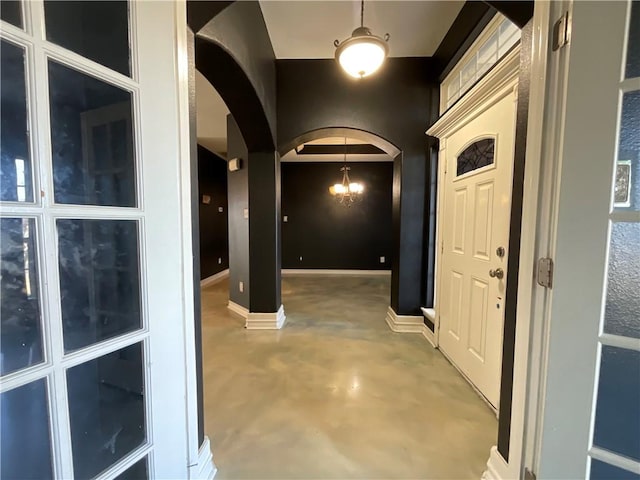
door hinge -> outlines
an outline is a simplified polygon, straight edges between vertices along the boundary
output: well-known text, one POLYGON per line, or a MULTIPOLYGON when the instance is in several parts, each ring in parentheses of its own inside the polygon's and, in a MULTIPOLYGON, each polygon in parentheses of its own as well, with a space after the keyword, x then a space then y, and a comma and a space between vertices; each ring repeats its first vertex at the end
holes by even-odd
POLYGON ((570 30, 569 13, 565 12, 555 23, 553 28, 552 49, 554 51, 556 51, 568 44, 570 39, 570 30))
POLYGON ((553 262, 551 258, 541 258, 538 260, 537 277, 537 283, 541 286, 547 288, 552 288, 553 272, 553 262))
POLYGON ((524 471, 524 480, 536 480, 536 475, 532 471, 527 468, 525 468, 524 471))

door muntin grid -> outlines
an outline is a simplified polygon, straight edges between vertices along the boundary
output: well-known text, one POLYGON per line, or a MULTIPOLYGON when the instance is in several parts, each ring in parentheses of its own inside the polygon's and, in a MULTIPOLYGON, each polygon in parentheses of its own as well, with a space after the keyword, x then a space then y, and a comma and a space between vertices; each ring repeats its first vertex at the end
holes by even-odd
MULTIPOLYGON (((38 301, 42 342, 40 358, 35 364, 12 370, 0 382, 0 394, 5 399, 22 392, 38 390, 40 430, 37 441, 19 444, 22 462, 32 454, 39 460, 28 467, 17 465, 18 473, 7 470, 13 464, 4 458, 5 449, 3 443, 2 476, 32 476, 31 467, 39 465, 35 476, 41 478, 82 476, 87 472, 76 459, 86 456, 79 445, 85 445, 76 437, 75 448, 72 431, 77 431, 78 419, 88 408, 78 404, 78 396, 71 397, 74 373, 94 365, 105 364, 93 381, 99 390, 137 398, 138 409, 110 408, 125 414, 137 411, 137 422, 130 422, 129 433, 123 428, 113 441, 97 445, 102 461, 93 461, 92 466, 96 473, 113 476, 133 471, 149 476, 149 458, 152 454, 150 423, 150 389, 148 377, 148 331, 144 326, 145 299, 144 290, 143 212, 137 206, 141 197, 139 169, 135 156, 139 149, 136 144, 137 82, 123 79, 120 72, 112 72, 50 44, 44 36, 45 12, 48 3, 20 3, 21 31, 2 14, 2 42, 25 51, 26 115, 36 128, 27 128, 29 155, 23 155, 30 163, 24 170, 27 177, 31 167, 34 173, 32 185, 16 181, 14 187, 24 187, 26 200, 33 191, 31 203, 2 198, 2 220, 28 219, 35 258, 29 258, 29 264, 38 286, 46 285, 47 289, 38 301), (127 201, 87 201, 85 206, 54 202, 53 142, 50 129, 49 84, 47 64, 53 62, 77 74, 124 91, 129 100, 123 135, 122 121, 112 115, 105 118, 103 109, 97 122, 94 115, 89 124, 97 130, 95 138, 111 127, 116 133, 110 137, 126 138, 125 154, 134 177, 129 176, 127 201), (138 293, 131 304, 138 305, 133 327, 117 330, 65 352, 64 341, 59 265, 61 257, 56 250, 56 222, 70 220, 70 216, 79 221, 103 223, 126 222, 135 225, 137 249, 127 264, 136 271, 127 287, 138 293), (137 380, 126 384, 116 378, 123 377, 108 359, 137 348, 136 368, 127 367, 128 372, 138 371, 137 380)), ((15 437, 15 425, 2 421, 2 439, 15 437)), ((127 38, 129 74, 136 69, 131 63, 135 56, 127 38)), ((130 5, 126 17, 127 36, 132 30, 130 5)), ((111 270, 123 269, 116 259, 112 260, 111 270)), ((112 141, 112 147, 118 148, 124 142, 112 141)), ((86 143, 88 137, 80 135, 80 141, 86 143)), ((102 296, 102 303, 108 303, 110 299, 102 296)), ((13 405, 28 404, 14 401, 13 405)))
POLYGON ((604 289, 604 304, 598 348, 599 367, 597 371, 589 470, 591 479, 606 479, 614 475, 621 478, 639 478, 637 472, 640 468, 640 412, 637 407, 640 400, 640 304, 638 298, 640 287, 640 183, 640 128, 640 91, 637 86, 640 79, 640 28, 637 23, 640 16, 640 2, 630 1, 627 5, 627 34, 626 51, 619 88, 617 151, 612 154, 611 202, 608 227, 609 235, 607 274, 604 289))

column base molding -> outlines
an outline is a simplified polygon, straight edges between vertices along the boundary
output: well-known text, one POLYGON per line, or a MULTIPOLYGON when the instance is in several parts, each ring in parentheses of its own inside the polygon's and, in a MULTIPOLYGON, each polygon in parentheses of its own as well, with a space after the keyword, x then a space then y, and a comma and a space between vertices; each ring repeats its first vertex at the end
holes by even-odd
POLYGON ((385 319, 386 322, 391 330, 397 333, 416 333, 421 334, 435 349, 435 340, 434 333, 425 325, 423 316, 398 315, 389 305, 385 319))
POLYGON ((210 440, 206 435, 203 442, 199 450, 198 457, 198 464, 196 474, 196 478, 200 480, 213 480, 217 472, 217 469, 213 461, 213 456, 211 451, 210 440))
POLYGON ((284 307, 282 304, 276 313, 267 313, 249 312, 246 318, 245 328, 251 330, 268 330, 281 329, 284 325, 286 321, 286 317, 284 311, 284 307))
POLYGON ((510 477, 507 463, 498 451, 496 446, 492 446, 490 453, 490 457, 487 463, 487 468, 483 473, 481 479, 484 480, 506 480, 510 477))

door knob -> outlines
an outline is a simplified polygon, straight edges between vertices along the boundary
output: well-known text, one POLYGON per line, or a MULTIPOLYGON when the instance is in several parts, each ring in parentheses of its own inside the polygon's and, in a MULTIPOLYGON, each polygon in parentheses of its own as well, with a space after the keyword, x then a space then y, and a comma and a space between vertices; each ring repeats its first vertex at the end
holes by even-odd
POLYGON ((502 268, 498 268, 494 270, 489 270, 489 276, 493 278, 495 278, 502 279, 504 276, 504 272, 502 268))

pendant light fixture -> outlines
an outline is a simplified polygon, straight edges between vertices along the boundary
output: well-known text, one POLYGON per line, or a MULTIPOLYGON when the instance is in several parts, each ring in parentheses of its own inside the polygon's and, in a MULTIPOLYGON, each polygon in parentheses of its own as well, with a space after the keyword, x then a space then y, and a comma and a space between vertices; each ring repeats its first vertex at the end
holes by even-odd
POLYGON ((347 140, 345 136, 344 165, 340 170, 343 174, 341 183, 337 183, 330 187, 329 186, 329 191, 336 199, 339 203, 346 206, 350 206, 355 202, 360 199, 364 189, 363 184, 356 182, 351 182, 349 175, 350 167, 347 166, 347 140))
POLYGON ((390 37, 388 33, 382 38, 372 34, 371 30, 364 26, 364 0, 361 0, 361 26, 355 29, 350 37, 342 42, 335 40, 334 45, 336 49, 335 57, 338 62, 346 73, 355 78, 362 78, 370 75, 376 71, 381 67, 387 56, 389 51, 388 41, 390 37))

